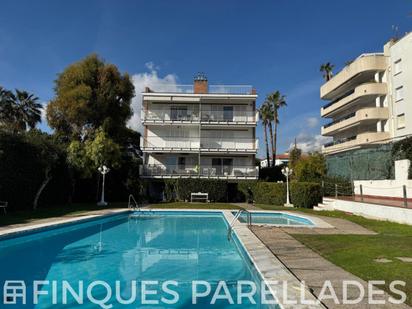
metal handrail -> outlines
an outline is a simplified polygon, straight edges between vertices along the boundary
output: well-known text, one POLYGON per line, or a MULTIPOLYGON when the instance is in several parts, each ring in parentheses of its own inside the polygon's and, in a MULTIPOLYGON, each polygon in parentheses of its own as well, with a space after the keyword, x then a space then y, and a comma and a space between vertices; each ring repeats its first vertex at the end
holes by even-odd
POLYGON ((140 206, 137 202, 132 194, 129 194, 128 201, 128 208, 130 209, 132 208, 140 210, 140 206), (132 207, 132 202, 131 204, 132 200, 134 203, 134 207, 132 207))
POLYGON ((227 236, 229 241, 230 241, 234 225, 241 215, 242 213, 246 213, 247 215, 247 226, 251 226, 252 220, 251 214, 248 210, 244 209, 240 209, 235 215, 228 227, 228 232, 227 236))

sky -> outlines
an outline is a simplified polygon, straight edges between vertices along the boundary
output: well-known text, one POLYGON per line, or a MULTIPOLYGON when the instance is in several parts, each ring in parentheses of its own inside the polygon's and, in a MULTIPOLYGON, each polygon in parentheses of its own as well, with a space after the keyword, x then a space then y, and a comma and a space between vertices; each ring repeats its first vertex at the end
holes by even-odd
MULTIPOLYGON (((129 123, 132 128, 140 130, 140 92, 146 84, 191 84, 196 72, 205 72, 211 84, 249 84, 256 88, 259 96, 257 106, 261 104, 268 93, 278 90, 285 95, 288 106, 281 110, 278 137, 278 153, 289 150, 296 137, 299 147, 306 151, 317 150, 325 140, 320 135, 320 126, 328 121, 320 118, 320 107, 326 103, 319 99, 319 88, 323 81, 319 68, 321 64, 329 61, 336 65, 336 70, 342 68, 346 62, 365 52, 381 52, 385 42, 396 34, 400 35, 412 30, 412 0, 349 0, 341 1, 319 0, 283 0, 261 1, 232 0, 126 1, 85 0, 57 1, 2 0, 0 18, 0 85, 9 89, 17 88, 33 92, 45 106, 54 96, 54 81, 58 73, 63 71, 65 67, 95 52, 108 62, 117 65, 122 72, 127 72, 132 76, 137 95, 133 100, 134 115, 129 123), (394 26, 399 30, 395 34, 394 26)), ((263 133, 260 124, 256 132, 260 142, 259 156, 264 157, 263 133)), ((43 122, 39 128, 50 132, 47 123, 43 122)))

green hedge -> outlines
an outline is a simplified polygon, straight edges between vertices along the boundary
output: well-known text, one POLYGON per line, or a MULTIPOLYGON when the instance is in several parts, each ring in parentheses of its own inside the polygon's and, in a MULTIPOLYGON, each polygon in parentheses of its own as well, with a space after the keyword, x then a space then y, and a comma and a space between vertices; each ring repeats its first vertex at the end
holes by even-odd
POLYGON ((291 201, 295 207, 304 208, 312 208, 316 205, 322 201, 322 190, 321 185, 317 183, 303 182, 292 182, 290 186, 290 197, 291 201))
MULTIPOLYGON (((290 198, 295 207, 310 208, 322 201, 322 194, 321 185, 317 183, 301 182, 292 182, 290 185, 290 198)), ((286 183, 257 182, 253 187, 251 186, 253 192, 255 203, 259 204, 282 205, 286 202, 286 183)))
POLYGON ((254 199, 255 203, 260 204, 284 205, 286 198, 286 184, 284 183, 260 182, 258 182, 253 190, 254 199))
POLYGON ((165 195, 167 201, 190 201, 191 197, 191 193, 196 192, 203 192, 209 194, 209 200, 213 202, 225 202, 228 198, 227 194, 228 190, 228 183, 222 180, 200 179, 171 179, 165 181, 165 195))

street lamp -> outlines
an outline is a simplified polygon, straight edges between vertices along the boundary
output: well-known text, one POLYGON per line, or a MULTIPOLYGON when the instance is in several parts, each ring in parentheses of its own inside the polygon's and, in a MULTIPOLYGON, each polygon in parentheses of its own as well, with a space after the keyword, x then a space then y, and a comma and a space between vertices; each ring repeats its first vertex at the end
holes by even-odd
POLYGON ((105 176, 110 170, 109 168, 104 165, 100 167, 99 166, 98 170, 102 175, 103 176, 102 183, 101 199, 100 202, 97 203, 98 206, 107 206, 107 201, 106 203, 104 199, 105 183, 105 176))
POLYGON ((282 170, 283 175, 285 175, 286 179, 287 188, 286 197, 286 203, 283 205, 286 207, 293 207, 293 204, 290 203, 289 194, 289 176, 292 174, 293 170, 286 166, 282 170))

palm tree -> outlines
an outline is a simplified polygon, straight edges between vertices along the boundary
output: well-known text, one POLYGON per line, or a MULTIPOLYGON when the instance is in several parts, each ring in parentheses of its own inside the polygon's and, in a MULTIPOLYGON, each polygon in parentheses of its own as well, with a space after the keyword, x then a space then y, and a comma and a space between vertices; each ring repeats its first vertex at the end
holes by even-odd
POLYGON ((264 137, 266 149, 266 157, 268 166, 270 165, 270 161, 269 148, 267 136, 267 127, 270 123, 271 114, 270 107, 270 106, 264 103, 259 110, 259 117, 261 121, 262 125, 264 129, 264 137))
POLYGON ((38 101, 39 99, 30 93, 16 89, 15 94, 3 88, 0 88, 0 123, 11 129, 15 132, 20 131, 25 131, 29 129, 34 129, 41 120, 41 113, 42 105, 38 101))
POLYGON ((333 72, 332 72, 335 66, 329 62, 326 63, 321 65, 320 70, 323 74, 323 78, 324 78, 326 82, 330 80, 333 76, 333 72))
POLYGON ((5 125, 13 122, 14 116, 14 109, 13 104, 12 93, 9 91, 0 86, 0 125, 5 125))
POLYGON ((33 129, 36 127, 37 123, 41 122, 41 115, 42 105, 38 102, 39 98, 25 91, 21 91, 16 89, 13 96, 17 111, 17 119, 18 127, 22 130, 33 129))
POLYGON ((272 167, 276 166, 275 165, 276 152, 277 136, 277 129, 279 122, 279 109, 282 107, 287 106, 285 98, 285 96, 283 95, 278 91, 275 92, 267 96, 266 100, 271 106, 273 113, 273 115, 272 120, 274 124, 274 128, 272 144, 272 158, 273 156, 272 167))

